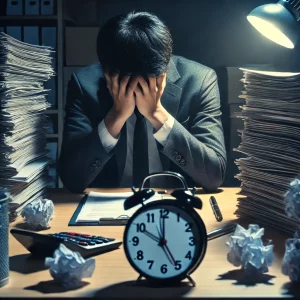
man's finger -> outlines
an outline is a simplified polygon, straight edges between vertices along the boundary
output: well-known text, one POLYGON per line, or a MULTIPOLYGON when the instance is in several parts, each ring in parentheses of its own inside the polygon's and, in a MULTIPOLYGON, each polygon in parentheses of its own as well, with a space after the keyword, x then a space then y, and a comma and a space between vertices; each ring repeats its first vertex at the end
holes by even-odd
POLYGON ((123 76, 125 77, 121 80, 119 88, 120 94, 124 95, 125 93, 126 95, 126 91, 128 83, 130 79, 130 76, 123 76))
POLYGON ((166 73, 164 73, 158 77, 157 78, 157 86, 162 86, 163 88, 166 80, 166 73))
POLYGON ((132 79, 127 88, 127 95, 128 95, 132 94, 135 90, 139 81, 138 77, 136 77, 132 79))
POLYGON ((139 86, 136 86, 135 90, 134 91, 136 95, 136 97, 140 97, 143 96, 143 93, 139 86))
POLYGON ((157 86, 156 100, 158 101, 161 97, 163 93, 164 89, 166 85, 166 73, 163 74, 157 78, 156 82, 157 86))
POLYGON ((141 86, 142 90, 142 91, 144 95, 149 93, 150 91, 148 83, 147 83, 143 77, 138 77, 140 86, 141 86))
POLYGON ((157 86, 155 85, 157 85, 156 81, 156 77, 150 77, 149 75, 148 79, 149 77, 149 84, 151 93, 156 94, 157 90, 157 86))
POLYGON ((158 94, 160 94, 163 89, 162 81, 159 76, 156 80, 157 90, 158 94))
POLYGON ((112 81, 112 93, 116 95, 120 94, 119 93, 119 74, 115 74, 117 75, 114 75, 111 77, 112 81))
POLYGON ((106 85, 110 92, 111 92, 112 86, 112 84, 110 76, 106 73, 104 73, 104 74, 106 81, 106 85))

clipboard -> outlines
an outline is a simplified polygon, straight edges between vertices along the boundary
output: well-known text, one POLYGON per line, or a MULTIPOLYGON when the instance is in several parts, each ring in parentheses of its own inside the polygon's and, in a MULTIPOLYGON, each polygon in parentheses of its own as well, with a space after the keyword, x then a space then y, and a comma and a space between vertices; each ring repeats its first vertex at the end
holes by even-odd
MULTIPOLYGON (((138 207, 134 208, 133 212, 131 208, 128 212, 128 214, 122 209, 119 216, 109 217, 108 213, 103 217, 96 221, 95 214, 93 220, 89 221, 81 220, 80 222, 76 222, 83 208, 87 201, 89 196, 94 197, 96 196, 90 194, 94 193, 95 195, 95 192, 90 192, 92 193, 87 194, 81 199, 79 203, 68 224, 68 226, 122 226, 126 225, 131 216, 138 207)), ((158 191, 152 200, 151 199, 148 201, 153 201, 163 199, 163 194, 166 194, 167 191, 158 191)), ((123 196, 122 199, 124 199, 123 196)), ((89 205, 89 203, 86 204, 89 205)), ((130 195, 132 194, 131 192, 130 195)))
POLYGON ((117 218, 102 218, 98 220, 100 221, 94 222, 96 221, 84 222, 76 222, 78 216, 81 211, 81 210, 87 199, 88 195, 87 193, 80 201, 68 224, 68 226, 125 226, 129 220, 129 216, 125 215, 122 215, 117 218))

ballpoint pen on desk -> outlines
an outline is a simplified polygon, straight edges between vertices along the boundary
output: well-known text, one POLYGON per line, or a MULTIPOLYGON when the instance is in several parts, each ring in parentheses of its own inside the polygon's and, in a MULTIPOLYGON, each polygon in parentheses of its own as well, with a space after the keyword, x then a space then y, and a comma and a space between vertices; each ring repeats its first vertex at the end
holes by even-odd
POLYGON ((211 196, 209 200, 214 214, 217 221, 220 222, 223 220, 222 214, 220 210, 217 202, 214 196, 211 196))
POLYGON ((120 215, 119 217, 115 218, 100 218, 99 221, 100 224, 104 224, 103 223, 107 225, 110 223, 115 224, 122 225, 127 224, 128 221, 130 217, 127 215, 120 215))

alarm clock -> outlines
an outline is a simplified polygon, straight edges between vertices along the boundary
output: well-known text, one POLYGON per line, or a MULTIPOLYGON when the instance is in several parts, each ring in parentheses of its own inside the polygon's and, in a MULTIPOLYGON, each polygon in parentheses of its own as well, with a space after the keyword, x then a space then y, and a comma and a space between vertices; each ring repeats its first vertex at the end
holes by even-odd
POLYGON ((228 230, 217 230, 208 237, 204 222, 194 208, 201 209, 202 205, 201 199, 195 195, 195 187, 192 194, 188 189, 187 183, 181 174, 173 172, 166 171, 164 172, 151 174, 145 178, 141 188, 137 191, 132 188, 134 193, 131 197, 127 198, 124 203, 124 209, 127 210, 140 204, 142 205, 132 216, 125 227, 123 242, 125 254, 130 264, 140 275, 138 279, 145 278, 153 283, 168 284, 178 283, 186 277, 195 287, 195 283, 189 275, 199 266, 205 255, 207 246, 207 241, 220 235, 228 232, 228 230), (174 190, 171 194, 172 197, 161 200, 151 201, 151 197, 156 193, 151 189, 143 189, 144 183, 150 178, 155 176, 172 176, 177 178, 183 183, 183 189, 174 190))

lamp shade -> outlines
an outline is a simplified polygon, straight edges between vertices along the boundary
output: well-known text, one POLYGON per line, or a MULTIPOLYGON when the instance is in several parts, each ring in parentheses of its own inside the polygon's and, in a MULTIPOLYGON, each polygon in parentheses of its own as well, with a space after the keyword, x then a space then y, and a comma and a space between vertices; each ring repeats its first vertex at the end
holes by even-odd
POLYGON ((297 20, 298 22, 298 12, 293 6, 289 5, 287 1, 280 1, 275 4, 269 4, 260 6, 254 9, 247 17, 248 21, 262 34, 274 42, 287 48, 293 49, 297 41, 298 35, 297 31, 298 27, 297 20))

